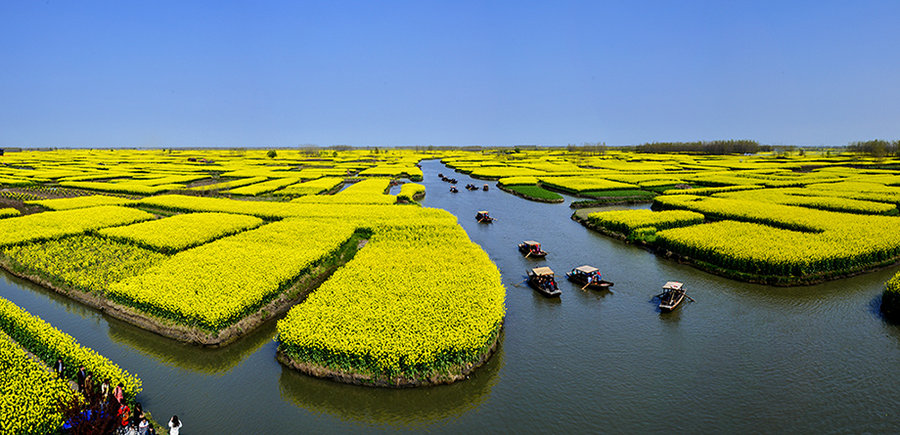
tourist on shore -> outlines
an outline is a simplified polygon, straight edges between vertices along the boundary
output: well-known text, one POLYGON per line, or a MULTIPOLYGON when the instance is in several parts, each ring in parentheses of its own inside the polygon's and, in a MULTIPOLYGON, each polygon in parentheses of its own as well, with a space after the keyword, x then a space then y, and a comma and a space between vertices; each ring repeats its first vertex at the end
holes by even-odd
POLYGON ((61 358, 60 359, 59 357, 54 365, 54 370, 60 379, 64 377, 64 365, 61 358))
POLYGON ((138 426, 138 431, 139 435, 148 435, 150 425, 146 418, 142 418, 139 423, 138 426))
POLYGON ((100 391, 101 395, 101 399, 104 404, 108 403, 110 394, 112 391, 112 389, 109 378, 106 378, 101 385, 100 391))
POLYGON ((122 405, 124 400, 124 393, 123 384, 120 382, 114 390, 113 394, 115 398, 120 405, 122 405))
POLYGON ((142 407, 141 403, 137 402, 135 405, 132 421, 132 424, 136 427, 138 427, 140 423, 145 417, 142 407))
POLYGON ((180 429, 182 426, 182 424, 178 418, 177 415, 173 415, 173 416, 168 423, 169 431, 169 435, 179 435, 180 429))
POLYGON ((93 395, 93 386, 92 373, 88 371, 84 380, 84 389, 83 393, 89 404, 90 403, 93 395))
POLYGON ((83 392, 84 390, 84 384, 86 377, 86 373, 85 366, 81 365, 76 375, 78 384, 79 392, 83 392))
POLYGON ((118 411, 117 416, 121 422, 122 428, 126 428, 129 424, 130 418, 130 408, 125 403, 121 403, 118 411))

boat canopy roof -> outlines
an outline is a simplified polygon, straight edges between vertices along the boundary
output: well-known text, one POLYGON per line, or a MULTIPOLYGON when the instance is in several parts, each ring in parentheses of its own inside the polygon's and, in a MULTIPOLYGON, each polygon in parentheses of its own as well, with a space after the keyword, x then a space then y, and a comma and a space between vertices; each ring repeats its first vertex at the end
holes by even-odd
POLYGON ((596 268, 591 266, 586 265, 582 265, 574 269, 585 274, 592 274, 598 272, 599 269, 596 268))
POLYGON ((523 242, 523 243, 527 245, 540 245, 540 243, 536 241, 531 240, 527 240, 523 242))
POLYGON ((487 211, 478 211, 477 214, 483 215, 487 215, 490 213, 487 211))
POLYGON ((532 269, 532 273, 536 275, 541 276, 554 275, 554 272, 548 267, 540 267, 532 269))
POLYGON ((684 284, 680 282, 675 282, 671 281, 666 283, 663 287, 663 289, 681 290, 684 284))

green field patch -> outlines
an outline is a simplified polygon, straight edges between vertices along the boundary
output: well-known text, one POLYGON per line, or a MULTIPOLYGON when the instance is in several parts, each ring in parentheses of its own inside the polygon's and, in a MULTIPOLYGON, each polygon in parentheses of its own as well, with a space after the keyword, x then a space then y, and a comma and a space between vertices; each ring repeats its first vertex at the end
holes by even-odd
POLYGON ((536 185, 514 185, 510 186, 504 186, 504 188, 520 194, 527 199, 533 199, 545 201, 561 201, 565 198, 555 192, 553 192, 536 185))

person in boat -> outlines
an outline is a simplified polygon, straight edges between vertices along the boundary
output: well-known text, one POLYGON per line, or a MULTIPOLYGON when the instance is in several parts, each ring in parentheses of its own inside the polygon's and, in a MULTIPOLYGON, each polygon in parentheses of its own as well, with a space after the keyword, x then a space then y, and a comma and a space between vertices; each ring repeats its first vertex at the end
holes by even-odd
POLYGON ((531 248, 532 253, 534 254, 538 254, 540 253, 540 249, 538 245, 532 245, 531 248))
POLYGON ((598 272, 590 276, 590 281, 596 284, 600 284, 601 280, 601 274, 598 272))

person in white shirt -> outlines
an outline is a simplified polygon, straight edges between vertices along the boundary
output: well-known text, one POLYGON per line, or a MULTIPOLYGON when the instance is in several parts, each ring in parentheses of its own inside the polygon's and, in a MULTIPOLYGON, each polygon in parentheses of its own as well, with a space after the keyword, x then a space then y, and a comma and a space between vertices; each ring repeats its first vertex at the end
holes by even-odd
POLYGON ((169 429, 169 435, 179 435, 180 428, 182 427, 182 424, 178 418, 177 415, 173 415, 173 416, 168 423, 169 429))

